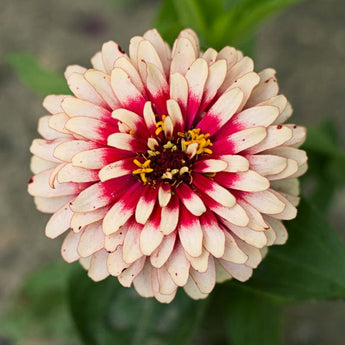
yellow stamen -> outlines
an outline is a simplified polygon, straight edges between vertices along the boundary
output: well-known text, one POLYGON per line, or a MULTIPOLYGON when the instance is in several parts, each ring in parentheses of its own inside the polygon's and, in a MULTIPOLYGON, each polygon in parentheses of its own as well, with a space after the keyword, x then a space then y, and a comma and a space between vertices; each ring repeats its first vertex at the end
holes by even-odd
POLYGON ((140 162, 136 159, 134 159, 133 162, 135 165, 139 167, 140 168, 135 170, 132 172, 135 176, 136 175, 140 174, 140 177, 143 183, 146 184, 148 180, 147 179, 146 174, 153 172, 153 169, 149 167, 151 160, 147 160, 143 163, 140 162))
POLYGON ((162 115, 162 120, 156 123, 156 127, 155 134, 158 135, 163 131, 164 131, 164 121, 166 117, 166 115, 162 115))
POLYGON ((183 135, 189 140, 185 141, 182 138, 181 142, 181 146, 183 151, 185 151, 189 145, 195 143, 199 144, 197 149, 196 154, 212 154, 212 150, 206 147, 211 146, 212 146, 212 144, 209 138, 210 134, 208 133, 204 134, 200 134, 200 130, 201 129, 197 128, 196 129, 188 130, 187 135, 183 135))

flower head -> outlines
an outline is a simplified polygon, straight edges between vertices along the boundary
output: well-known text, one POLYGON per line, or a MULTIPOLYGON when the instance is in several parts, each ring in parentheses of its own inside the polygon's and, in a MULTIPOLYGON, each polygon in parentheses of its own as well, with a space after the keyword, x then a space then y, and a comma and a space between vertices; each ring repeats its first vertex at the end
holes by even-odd
POLYGON ((67 262, 79 260, 96 282, 112 274, 124 287, 133 284, 138 293, 145 297, 153 296, 161 302, 170 302, 180 286, 194 299, 205 298, 217 283, 232 278, 242 281, 248 280, 270 245, 286 243, 287 233, 282 221, 295 218, 299 189, 297 177, 306 172, 306 153, 298 148, 305 139, 305 129, 292 124, 283 124, 293 111, 285 96, 279 94, 274 69, 266 69, 258 73, 253 71, 253 60, 233 48, 226 47, 219 52, 211 48, 201 53, 198 38, 189 28, 180 33, 171 51, 155 29, 131 39, 128 56, 114 41, 107 42, 92 59, 92 70, 74 65, 67 68, 65 75, 73 95, 49 95, 42 104, 52 114, 40 118, 38 131, 44 139, 35 139, 31 147, 33 176, 28 187, 40 212, 54 213, 46 225, 46 236, 54 238, 67 231, 61 252, 67 262))

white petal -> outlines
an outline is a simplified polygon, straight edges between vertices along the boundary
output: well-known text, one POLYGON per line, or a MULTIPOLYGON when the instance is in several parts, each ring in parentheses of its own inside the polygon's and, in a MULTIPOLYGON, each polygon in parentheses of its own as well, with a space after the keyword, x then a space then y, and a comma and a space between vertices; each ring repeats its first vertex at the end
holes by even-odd
POLYGON ((162 241, 164 236, 157 226, 156 227, 156 222, 150 221, 146 223, 140 234, 140 248, 143 254, 148 256, 151 255, 154 250, 160 245, 162 241))
POLYGON ((61 248, 61 254, 65 261, 69 263, 71 263, 79 259, 81 257, 80 256, 77 249, 79 244, 80 238, 83 232, 75 233, 71 230, 65 238, 61 248))
POLYGON ((132 222, 130 226, 129 227, 124 240, 123 247, 123 260, 129 264, 134 262, 138 259, 143 256, 143 253, 140 248, 140 238, 141 232, 143 227, 135 222, 132 222))
POLYGON ((238 246, 236 242, 232 236, 227 232, 229 231, 224 231, 225 239, 225 248, 224 253, 222 257, 222 259, 228 261, 239 264, 243 264, 247 261, 248 257, 238 246))
POLYGON ((176 232, 174 232, 170 234, 165 236, 164 237, 159 247, 151 254, 150 259, 151 263, 154 267, 159 268, 163 266, 165 264, 173 250, 176 238, 176 232))
POLYGON ((95 281, 100 281, 108 277, 109 273, 107 267, 107 260, 108 254, 105 250, 101 250, 97 252, 92 256, 92 257, 88 271, 88 276, 95 281))
POLYGON ((190 264, 185 255, 184 250, 181 244, 177 243, 174 249, 167 262, 167 268, 170 275, 174 282, 179 286, 184 286, 188 280, 190 264))
POLYGON ((104 235, 102 231, 101 221, 93 224, 88 225, 82 233, 78 247, 78 251, 81 257, 87 257, 92 254, 105 247, 104 246, 104 235))

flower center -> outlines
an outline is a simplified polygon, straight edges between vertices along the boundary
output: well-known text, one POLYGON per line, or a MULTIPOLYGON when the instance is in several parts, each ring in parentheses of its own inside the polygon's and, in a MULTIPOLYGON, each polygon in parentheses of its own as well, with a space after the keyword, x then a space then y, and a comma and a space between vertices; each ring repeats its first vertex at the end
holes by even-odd
POLYGON ((212 154, 210 147, 212 144, 209 138, 210 135, 201 133, 200 129, 191 129, 184 133, 179 132, 174 136, 167 136, 164 126, 165 115, 163 116, 161 121, 157 122, 155 134, 157 137, 148 139, 148 151, 144 154, 138 155, 133 161, 137 168, 132 173, 144 184, 149 184, 154 186, 159 182, 167 183, 176 188, 183 182, 190 184, 192 183, 192 171, 193 163, 198 160, 201 155, 212 154))

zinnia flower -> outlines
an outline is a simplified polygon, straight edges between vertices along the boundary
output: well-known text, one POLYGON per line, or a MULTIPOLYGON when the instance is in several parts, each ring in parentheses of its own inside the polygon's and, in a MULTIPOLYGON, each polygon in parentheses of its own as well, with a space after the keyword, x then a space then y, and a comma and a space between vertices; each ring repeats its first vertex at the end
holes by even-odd
POLYGON ((285 243, 288 235, 282 221, 296 217, 299 189, 297 177, 306 172, 306 153, 298 148, 305 139, 305 129, 292 124, 283 124, 291 115, 292 109, 285 96, 279 94, 274 69, 266 69, 258 73, 253 71, 253 60, 230 46, 218 52, 211 48, 201 52, 196 34, 188 29, 181 32, 171 49, 154 29, 131 39, 128 56, 114 41, 107 42, 91 60, 93 68, 89 69, 74 65, 67 68, 65 75, 73 95, 50 95, 42 103, 51 115, 40 118, 38 130, 43 139, 35 139, 31 147, 33 176, 28 188, 41 212, 53 213, 46 227, 46 235, 52 239, 68 231, 60 251, 67 262, 79 260, 95 282, 114 275, 126 287, 133 285, 140 295, 169 303, 174 297, 179 286, 194 299, 205 298, 217 283, 232 278, 246 282, 260 262, 269 245, 285 243))

